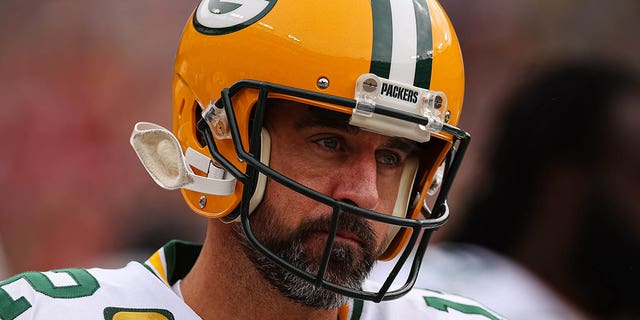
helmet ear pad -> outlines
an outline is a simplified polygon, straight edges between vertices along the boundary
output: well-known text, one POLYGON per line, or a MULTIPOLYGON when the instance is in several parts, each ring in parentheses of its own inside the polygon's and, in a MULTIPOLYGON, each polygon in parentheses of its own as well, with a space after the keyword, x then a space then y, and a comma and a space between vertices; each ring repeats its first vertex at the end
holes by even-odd
MULTIPOLYGON (((263 200, 266 190, 267 182, 267 178, 263 173, 258 173, 253 193, 249 202, 249 214, 253 213, 263 200)), ((262 128, 261 133, 260 162, 267 166, 269 165, 271 146, 271 138, 269 132, 266 128, 262 128)), ((240 215, 240 206, 236 206, 230 214, 220 218, 224 222, 239 222, 241 218, 240 215)))
MULTIPOLYGON (((399 184, 397 195, 392 215, 398 217, 405 217, 410 205, 411 194, 419 166, 419 159, 416 157, 411 157, 406 159, 405 163, 399 184)), ((389 225, 386 235, 381 246, 381 251, 386 251, 394 238, 401 228, 394 225, 389 225)))
MULTIPOLYGON (((419 156, 414 157, 415 163, 415 169, 411 169, 413 165, 405 168, 399 189, 393 215, 411 219, 417 219, 422 215, 429 215, 423 208, 427 202, 427 197, 436 194, 442 182, 443 178, 438 176, 444 173, 446 156, 450 149, 451 145, 449 141, 434 137, 428 142, 422 144, 423 148, 419 156), (410 185, 405 179, 405 175, 409 175, 410 171, 414 170, 410 185), (404 211, 399 210, 404 205, 404 211)), ((384 243, 386 246, 383 252, 377 259, 385 262, 391 260, 401 253, 404 248, 411 237, 412 229, 395 226, 390 225, 384 243)), ((433 218, 426 216, 425 218, 433 218)))
MULTIPOLYGON (((254 192, 250 200, 249 207, 249 213, 252 213, 258 206, 261 202, 264 196, 266 188, 267 182, 267 177, 263 174, 259 172, 255 187, 254 192)), ((263 127, 261 130, 260 161, 264 164, 268 166, 269 165, 271 146, 271 138, 269 133, 267 129, 263 127)))

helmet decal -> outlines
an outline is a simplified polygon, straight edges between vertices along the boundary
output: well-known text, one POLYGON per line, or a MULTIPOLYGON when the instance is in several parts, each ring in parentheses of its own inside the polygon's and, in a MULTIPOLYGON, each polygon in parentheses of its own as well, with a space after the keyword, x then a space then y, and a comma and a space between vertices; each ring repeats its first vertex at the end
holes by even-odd
POLYGON ((277 0, 236 0, 232 1, 210 0, 202 0, 197 8, 193 17, 193 22, 195 29, 202 33, 210 35, 219 35, 226 34, 240 30, 256 22, 263 17, 272 9, 277 0))
POLYGON ((371 1, 373 18, 373 49, 370 72, 381 77, 427 89, 429 89, 431 73, 431 62, 433 54, 433 49, 429 11, 426 2, 410 0, 375 0, 371 1), (406 12, 414 12, 414 15, 407 15, 406 12))

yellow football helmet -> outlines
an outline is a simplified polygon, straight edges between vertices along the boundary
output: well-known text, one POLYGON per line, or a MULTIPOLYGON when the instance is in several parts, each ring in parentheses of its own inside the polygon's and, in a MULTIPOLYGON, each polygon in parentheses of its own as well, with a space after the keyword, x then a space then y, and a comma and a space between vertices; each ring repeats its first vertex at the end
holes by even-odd
MULTIPOLYGON (((410 0, 298 1, 291 0, 221 1, 202 0, 185 26, 176 58, 173 85, 173 132, 178 144, 158 144, 156 149, 145 149, 144 143, 134 144, 142 160, 173 154, 173 160, 145 165, 156 181, 166 188, 180 188, 189 207, 202 216, 230 221, 246 218, 261 201, 267 179, 273 179, 286 186, 333 207, 335 212, 342 210, 397 226, 387 235, 387 249, 380 259, 389 260, 402 252, 398 265, 404 264, 411 250, 417 247, 418 253, 413 263, 419 263, 426 248, 430 232, 444 223, 448 216, 446 196, 470 138, 468 134, 457 128, 463 103, 464 80, 463 62, 457 36, 443 8, 434 0, 410 0), (424 148, 424 153, 414 165, 408 165, 399 191, 393 216, 366 210, 320 194, 269 168, 269 133, 261 126, 268 99, 290 100, 348 115, 351 125, 386 135, 411 139, 424 148), (167 162, 182 162, 186 165, 167 166, 167 162), (423 237, 418 236, 423 230, 428 230, 423 237)), ((378 301, 395 298, 407 292, 415 279, 414 275, 402 289, 388 292, 391 279, 377 292, 359 291, 315 279, 314 283, 349 296, 378 301)), ((133 134, 162 129, 150 124, 140 123, 133 134)), ((305 277, 294 266, 277 262, 293 273, 305 277)), ((137 141, 158 142, 151 136, 137 141)), ((273 254, 261 248, 268 257, 273 254)))

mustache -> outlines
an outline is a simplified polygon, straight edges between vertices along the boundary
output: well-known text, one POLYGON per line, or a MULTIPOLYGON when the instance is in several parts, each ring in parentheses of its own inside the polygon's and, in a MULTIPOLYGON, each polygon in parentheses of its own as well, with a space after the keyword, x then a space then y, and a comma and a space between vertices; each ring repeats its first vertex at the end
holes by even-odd
MULTIPOLYGON (((347 212, 341 211, 338 214, 337 233, 346 232, 355 235, 363 247, 375 248, 376 244, 376 234, 368 220, 359 216, 347 212)), ((330 233, 333 216, 331 215, 326 215, 318 218, 302 221, 299 230, 299 234, 306 236, 310 236, 316 233, 330 233)))

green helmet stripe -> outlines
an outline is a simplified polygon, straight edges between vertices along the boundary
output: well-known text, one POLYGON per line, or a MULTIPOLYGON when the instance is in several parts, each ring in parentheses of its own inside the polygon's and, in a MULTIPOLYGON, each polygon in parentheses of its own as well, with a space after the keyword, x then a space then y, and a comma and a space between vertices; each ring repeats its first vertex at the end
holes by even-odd
POLYGON ((371 0, 373 20, 373 45, 370 72, 384 78, 388 78, 390 73, 392 48, 393 33, 391 19, 391 5, 389 0, 371 0))
POLYGON ((373 45, 370 72, 381 77, 424 88, 429 88, 431 74, 432 42, 432 33, 428 7, 426 0, 372 0, 373 32, 373 45))
POLYGON ((417 36, 417 55, 416 70, 414 80, 414 86, 429 89, 431 77, 432 64, 433 46, 431 21, 427 4, 424 0, 414 0, 414 8, 416 20, 417 36))

